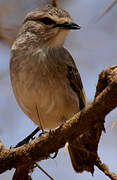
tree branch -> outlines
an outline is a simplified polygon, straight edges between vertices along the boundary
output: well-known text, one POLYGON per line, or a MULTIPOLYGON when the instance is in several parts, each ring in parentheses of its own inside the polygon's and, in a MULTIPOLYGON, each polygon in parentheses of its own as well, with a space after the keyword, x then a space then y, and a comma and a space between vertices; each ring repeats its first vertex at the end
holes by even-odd
POLYGON ((96 161, 96 164, 95 165, 107 176, 112 180, 117 180, 117 175, 109 170, 108 166, 104 163, 102 163, 99 157, 98 157, 96 161))
POLYGON ((103 10, 94 20, 95 24, 96 23, 104 16, 116 5, 117 1, 117 0, 115 0, 107 7, 105 7, 107 8, 103 10))
POLYGON ((96 90, 96 95, 94 101, 91 103, 84 109, 80 112, 74 115, 71 119, 67 121, 58 128, 50 132, 45 134, 39 138, 35 139, 31 142, 18 148, 6 149, 0 142, 0 173, 2 173, 9 169, 21 167, 23 165, 31 166, 33 164, 38 161, 40 161, 48 158, 50 153, 56 152, 56 151, 64 146, 66 142, 68 142, 79 136, 87 131, 91 129, 97 124, 99 123, 103 123, 104 117, 112 110, 117 106, 117 66, 111 66, 103 71, 99 76, 99 79, 96 90))
POLYGON ((4 26, 0 24, 0 40, 1 40, 9 44, 9 45, 13 45, 11 44, 13 43, 15 39, 20 26, 4 26))
POLYGON ((31 171, 30 169, 33 167, 27 166, 22 166, 17 168, 16 168, 15 172, 13 176, 12 180, 32 180, 31 176, 29 175, 31 171))

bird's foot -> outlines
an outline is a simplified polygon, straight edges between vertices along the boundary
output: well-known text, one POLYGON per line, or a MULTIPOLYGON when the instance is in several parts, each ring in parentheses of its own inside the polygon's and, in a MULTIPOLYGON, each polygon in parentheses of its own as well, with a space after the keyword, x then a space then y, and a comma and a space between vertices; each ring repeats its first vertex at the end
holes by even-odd
POLYGON ((40 129, 38 126, 33 132, 24 139, 17 144, 14 148, 16 148, 28 143, 29 141, 34 139, 34 136, 40 129))

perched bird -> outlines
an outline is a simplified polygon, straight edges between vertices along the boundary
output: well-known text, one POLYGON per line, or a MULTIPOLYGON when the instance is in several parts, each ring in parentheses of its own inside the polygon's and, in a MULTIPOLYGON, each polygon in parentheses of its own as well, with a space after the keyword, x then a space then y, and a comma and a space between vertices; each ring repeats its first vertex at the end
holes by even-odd
MULTIPOLYGON (((19 33, 15 41, 12 46, 11 52, 10 67, 10 73, 13 90, 17 101, 24 113, 42 129, 50 129, 55 128, 60 125, 67 120, 71 118, 74 114, 78 112, 85 107, 86 102, 82 82, 78 71, 74 61, 70 54, 63 46, 65 38, 69 30, 75 30, 80 29, 80 26, 72 22, 70 15, 64 10, 49 5, 45 7, 37 9, 27 14, 20 29, 19 33)), ((88 150, 84 147, 83 142, 84 141, 80 142, 78 137, 74 142, 69 142, 69 146, 68 148, 70 155, 72 164, 76 172, 81 172, 84 170, 93 171, 92 163, 88 157, 88 150)))

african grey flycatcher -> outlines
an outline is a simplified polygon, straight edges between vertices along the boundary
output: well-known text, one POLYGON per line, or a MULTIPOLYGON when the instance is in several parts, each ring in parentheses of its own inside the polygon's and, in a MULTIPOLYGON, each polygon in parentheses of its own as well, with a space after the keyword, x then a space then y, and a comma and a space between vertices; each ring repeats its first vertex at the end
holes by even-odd
MULTIPOLYGON (((68 51, 63 47, 64 40, 69 30, 75 30, 80 29, 80 26, 72 22, 70 15, 65 11, 61 9, 49 5, 43 8, 37 9, 27 14, 27 15, 23 22, 22 26, 16 39, 13 45, 11 50, 10 71, 12 85, 15 96, 17 101, 24 113, 42 129, 50 129, 55 128, 60 125, 64 122, 72 117, 77 112, 84 108, 85 104, 85 97, 82 82, 78 71, 74 61, 72 57, 68 51)), ((82 166, 89 166, 86 164, 82 164, 83 153, 82 149, 79 150, 77 146, 77 141, 76 140, 74 144, 70 142, 68 147, 72 163, 74 168, 76 172, 82 172, 82 166)))

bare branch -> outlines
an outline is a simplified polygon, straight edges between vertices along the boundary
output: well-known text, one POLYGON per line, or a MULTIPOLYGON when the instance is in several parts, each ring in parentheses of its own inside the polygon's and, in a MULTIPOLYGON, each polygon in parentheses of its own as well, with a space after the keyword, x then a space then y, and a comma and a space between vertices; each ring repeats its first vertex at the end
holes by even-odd
POLYGON ((37 163, 36 162, 36 167, 38 167, 45 175, 49 177, 49 179, 54 180, 42 167, 37 163))
POLYGON ((11 45, 12 45, 12 44, 14 41, 16 37, 17 33, 19 29, 19 26, 6 26, 0 25, 0 40, 2 40, 11 45))
POLYGON ((12 180, 32 180, 31 176, 29 175, 30 171, 31 168, 27 166, 22 166, 17 168, 16 169, 16 170, 13 176, 12 180))
POLYGON ((108 166, 104 163, 102 163, 99 157, 98 157, 96 161, 96 164, 95 165, 106 175, 112 180, 117 180, 117 175, 109 170, 108 166))
POLYGON ((115 0, 108 6, 110 7, 107 7, 104 11, 103 9, 103 13, 102 11, 99 16, 94 19, 95 24, 97 22, 105 15, 116 5, 117 1, 117 0, 115 0))

